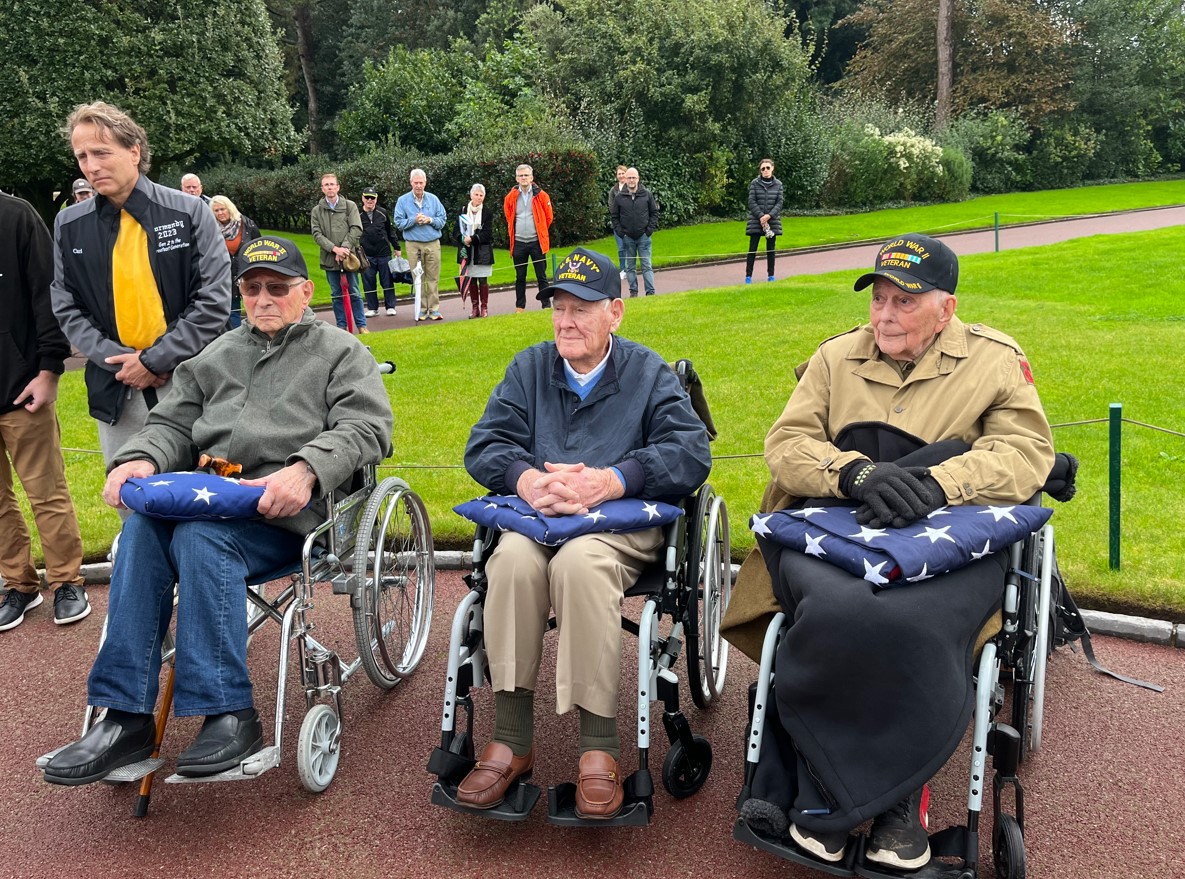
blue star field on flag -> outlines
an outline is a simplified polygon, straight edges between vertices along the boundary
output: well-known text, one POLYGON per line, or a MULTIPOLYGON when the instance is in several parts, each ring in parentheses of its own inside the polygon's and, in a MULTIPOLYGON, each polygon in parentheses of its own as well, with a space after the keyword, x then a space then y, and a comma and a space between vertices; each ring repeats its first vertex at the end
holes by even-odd
POLYGON ((563 516, 543 516, 519 496, 488 495, 454 506, 455 512, 472 522, 502 531, 514 531, 547 546, 558 546, 571 539, 585 534, 606 532, 623 533, 669 524, 683 514, 682 508, 665 503, 634 498, 610 500, 590 509, 588 513, 563 516))
POLYGON ((821 559, 883 588, 902 586, 954 570, 1007 547, 1042 527, 1053 513, 1050 508, 1022 505, 986 506, 964 505, 943 507, 905 528, 872 528, 855 523, 855 506, 808 507, 751 516, 750 527, 754 533, 784 546, 821 559))
POLYGON ((237 479, 222 477, 204 472, 169 472, 147 477, 138 477, 127 480, 121 488, 120 497, 126 507, 136 512, 156 518, 181 521, 198 519, 213 520, 246 519, 258 516, 257 506, 265 491, 263 486, 244 486, 237 479))

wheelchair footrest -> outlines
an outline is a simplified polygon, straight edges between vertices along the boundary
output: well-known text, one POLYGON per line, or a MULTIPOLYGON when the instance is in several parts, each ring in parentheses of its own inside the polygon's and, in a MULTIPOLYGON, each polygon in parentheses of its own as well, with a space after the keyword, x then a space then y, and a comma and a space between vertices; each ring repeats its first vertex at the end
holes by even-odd
POLYGON ((432 787, 431 802, 458 812, 509 822, 518 822, 527 819, 540 797, 540 789, 536 786, 520 780, 514 781, 507 790, 505 798, 501 804, 489 809, 479 809, 461 804, 456 799, 457 786, 445 780, 438 780, 432 787))
MULTIPOLYGON (((148 775, 159 770, 165 763, 165 759, 152 757, 117 768, 98 781, 107 784, 121 784, 139 781, 148 775)), ((62 746, 38 757, 36 761, 36 768, 43 771, 51 759, 67 746, 62 746)))
POLYGON ((968 865, 958 853, 960 840, 965 839, 966 827, 952 827, 930 835, 931 861, 916 870, 900 871, 865 860, 863 853, 866 837, 860 837, 860 855, 856 861, 855 874, 864 879, 955 879, 975 879, 977 872, 975 867, 968 865), (957 862, 938 860, 939 856, 957 858, 957 862))
POLYGON ((776 839, 765 836, 752 829, 743 818, 738 817, 735 823, 732 836, 736 840, 776 856, 830 875, 848 877, 856 875, 855 868, 858 854, 862 854, 862 845, 858 844, 860 840, 849 837, 843 860, 833 863, 823 861, 812 856, 800 848, 788 837, 776 839))
POLYGON ((247 758, 235 768, 214 775, 193 777, 174 774, 167 777, 164 782, 171 784, 188 783, 204 783, 251 780, 280 764, 280 750, 278 746, 272 746, 263 749, 247 758))
POLYGON ((621 809, 616 816, 606 819, 592 819, 580 817, 575 811, 575 799, 576 785, 572 783, 565 783, 548 788, 548 823, 564 826, 601 827, 634 826, 647 826, 650 822, 652 803, 649 797, 631 797, 628 790, 621 809))

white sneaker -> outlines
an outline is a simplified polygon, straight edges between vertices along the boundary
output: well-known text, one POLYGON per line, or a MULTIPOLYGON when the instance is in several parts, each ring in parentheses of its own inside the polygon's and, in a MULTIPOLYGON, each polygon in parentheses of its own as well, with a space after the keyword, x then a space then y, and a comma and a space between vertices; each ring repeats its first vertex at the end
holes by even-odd
POLYGON ((372 317, 376 316, 377 312, 373 309, 367 308, 365 311, 365 317, 372 317))
POLYGON ((619 274, 620 279, 624 280, 625 278, 626 280, 627 275, 626 271, 622 270, 621 270, 619 274))
POLYGON ((387 307, 386 312, 387 316, 396 316, 397 312, 395 307, 387 307))

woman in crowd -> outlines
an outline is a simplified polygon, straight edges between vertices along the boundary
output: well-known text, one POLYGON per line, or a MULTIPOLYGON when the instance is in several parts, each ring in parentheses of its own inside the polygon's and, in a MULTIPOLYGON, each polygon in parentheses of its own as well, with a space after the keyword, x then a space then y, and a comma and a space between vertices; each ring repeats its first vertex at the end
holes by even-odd
POLYGON ((751 283, 758 245, 763 236, 766 240, 766 256, 768 281, 775 281, 774 273, 776 238, 782 234, 781 214, 783 206, 783 185, 774 175, 774 162, 767 157, 759 162, 759 176, 751 182, 748 195, 748 215, 745 232, 749 235, 749 246, 746 263, 745 284, 751 283))
POLYGON ((484 203, 486 191, 482 184, 476 182, 471 188, 469 200, 460 212, 455 238, 458 244, 458 262, 463 264, 459 281, 463 292, 470 297, 472 310, 469 318, 487 317, 489 290, 489 278, 492 274, 494 260, 492 234, 492 216, 488 207, 484 203))
MULTIPOLYGON (((258 226, 249 218, 241 214, 233 202, 227 196, 217 195, 211 199, 210 206, 225 241, 234 267, 237 254, 246 243, 261 237, 258 226)), ((241 299, 237 285, 232 285, 232 302, 229 323, 231 329, 238 327, 241 322, 241 299)))

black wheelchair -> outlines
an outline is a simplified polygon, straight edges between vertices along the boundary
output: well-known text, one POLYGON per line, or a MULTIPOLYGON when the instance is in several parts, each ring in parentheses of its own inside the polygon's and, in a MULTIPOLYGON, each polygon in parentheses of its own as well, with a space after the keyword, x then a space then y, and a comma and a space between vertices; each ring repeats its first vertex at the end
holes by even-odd
MULTIPOLYGON (((706 738, 694 734, 680 707, 676 662, 685 651, 690 694, 696 707, 708 708, 724 689, 728 662, 727 645, 720 636, 720 625, 732 590, 728 518, 724 501, 707 483, 684 502, 684 515, 666 527, 665 544, 659 562, 642 574, 624 596, 645 598, 639 622, 622 616, 622 629, 638 637, 637 710, 638 768, 624 781, 625 799, 620 813, 612 819, 582 819, 575 812, 575 784, 563 783, 548 789, 548 822, 566 826, 635 826, 648 824, 653 810, 653 780, 648 766, 653 701, 663 702, 662 723, 670 745, 662 770, 663 784, 672 796, 683 799, 695 793, 706 783, 712 764, 712 746, 706 738), (659 622, 667 617, 670 627, 663 635, 659 622)), ((540 789, 519 778, 511 785, 502 804, 491 809, 472 809, 456 801, 456 788, 474 764, 472 690, 489 681, 483 637, 483 604, 487 588, 485 564, 498 540, 498 531, 479 526, 473 545, 473 571, 465 577, 470 589, 454 613, 450 639, 440 745, 431 754, 427 770, 435 776, 430 802, 457 811, 505 821, 523 821, 529 816, 540 795, 540 789), (464 725, 458 730, 458 712, 464 711, 464 725)), ((688 361, 681 361, 675 366, 711 436, 715 433, 697 388, 699 380, 688 361)))

